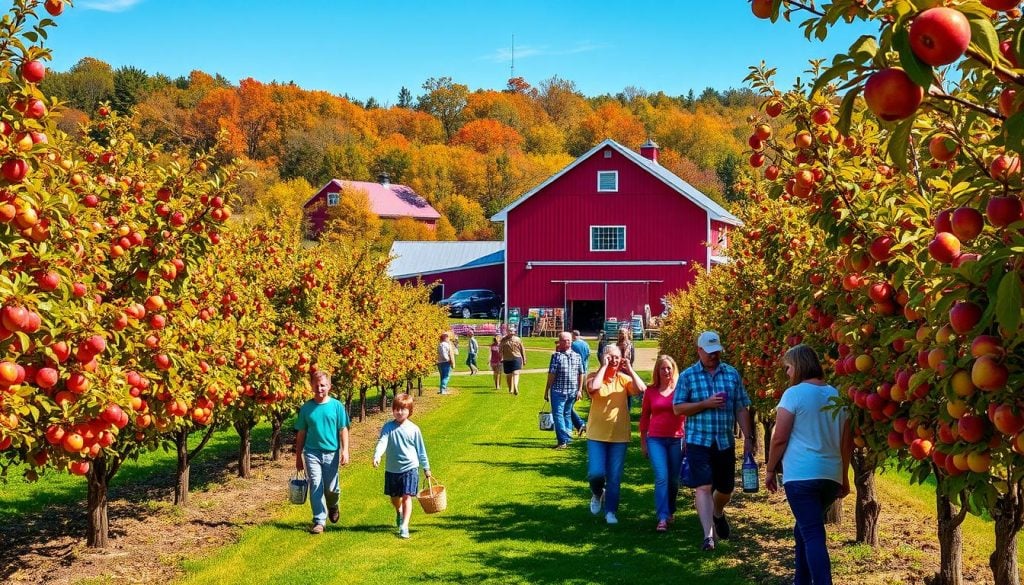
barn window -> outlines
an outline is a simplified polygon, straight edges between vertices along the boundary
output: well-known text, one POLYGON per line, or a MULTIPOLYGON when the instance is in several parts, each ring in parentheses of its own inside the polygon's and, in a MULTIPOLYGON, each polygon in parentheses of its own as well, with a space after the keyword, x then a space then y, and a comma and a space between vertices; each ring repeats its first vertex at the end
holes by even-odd
POLYGON ((340 199, 340 194, 335 192, 336 193, 327 193, 327 202, 328 206, 338 206, 340 199))
POLYGON ((590 251, 625 251, 626 247, 625 242, 625 234, 626 230, 625 226, 590 226, 591 242, 590 251))
POLYGON ((598 192, 618 192, 618 175, 617 171, 598 171, 598 192))

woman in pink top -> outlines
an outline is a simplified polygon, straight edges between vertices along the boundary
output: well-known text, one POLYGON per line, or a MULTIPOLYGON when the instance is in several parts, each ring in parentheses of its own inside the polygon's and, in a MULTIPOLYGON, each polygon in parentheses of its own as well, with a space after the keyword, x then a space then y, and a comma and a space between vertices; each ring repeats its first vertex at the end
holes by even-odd
POLYGON ((655 480, 655 503, 658 520, 656 530, 660 532, 667 531, 669 522, 673 522, 679 488, 679 474, 681 463, 681 453, 685 416, 674 414, 672 405, 675 386, 678 378, 678 366, 671 356, 661 355, 656 361, 651 383, 644 394, 639 425, 642 453, 650 460, 655 480))

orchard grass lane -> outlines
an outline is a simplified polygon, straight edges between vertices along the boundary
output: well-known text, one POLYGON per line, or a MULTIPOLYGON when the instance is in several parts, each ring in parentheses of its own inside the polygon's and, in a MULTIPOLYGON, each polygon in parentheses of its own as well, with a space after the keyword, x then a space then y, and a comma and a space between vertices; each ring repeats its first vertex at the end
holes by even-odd
MULTIPOLYGON (((480 583, 632 583, 655 566, 660 574, 699 576, 706 585, 759 583, 758 579, 744 575, 740 563, 726 554, 700 555, 698 529, 689 495, 680 500, 681 516, 669 534, 655 534, 650 470, 637 445, 632 446, 625 473, 619 526, 611 527, 589 513, 584 441, 575 442, 566 452, 551 450, 552 436, 537 429, 537 411, 541 409, 545 374, 524 374, 518 401, 492 390, 486 376, 457 378, 454 392, 440 408, 413 418, 422 429, 434 473, 447 485, 449 508, 442 514, 426 516, 416 503, 409 541, 399 541, 394 534, 394 511, 381 491, 382 473, 371 466, 372 444, 360 445, 352 454, 352 464, 342 472, 341 521, 315 539, 304 533, 309 506, 287 506, 277 521, 247 530, 237 545, 227 547, 208 558, 187 563, 184 583, 249 583, 256 576, 265 583, 389 583, 418 581, 480 583)), ((425 380, 425 388, 436 387, 436 377, 425 380)))
MULTIPOLYGON (((655 533, 650 466, 640 453, 635 432, 626 465, 618 527, 610 527, 589 513, 584 441, 576 441, 567 451, 551 451, 552 436, 537 429, 537 412, 543 408, 542 395, 546 374, 523 374, 519 400, 491 390, 488 377, 459 377, 440 407, 413 417, 423 430, 433 469, 448 488, 449 508, 443 514, 426 516, 416 503, 408 542, 394 537, 393 510, 381 494, 382 474, 370 467, 372 444, 358 445, 342 478, 341 521, 316 539, 304 533, 309 506, 286 506, 277 520, 245 531, 239 543, 185 564, 186 584, 251 582, 255 574, 265 583, 387 583, 416 581, 478 583, 595 583, 635 583, 644 574, 699 578, 705 584, 784 583, 790 561, 792 517, 781 497, 770 500, 764 491, 753 496, 737 493, 731 518, 738 535, 711 554, 701 552, 691 490, 682 489, 677 520, 666 535, 655 533)), ((878 564, 896 560, 928 573, 938 563, 887 526, 883 515, 882 536, 897 544, 876 550, 851 544, 852 521, 845 520, 844 531, 829 527, 829 541, 836 579, 874 584, 901 582, 903 574, 873 575, 878 564)), ((907 485, 906 476, 882 473, 875 481, 887 510, 909 509, 918 522, 934 513, 933 495, 924 487, 907 485)), ((968 516, 964 523, 965 556, 982 564, 993 543, 990 523, 968 516)), ((437 386, 436 376, 424 380, 425 391, 437 386)), ((854 500, 846 499, 847 517, 852 516, 854 500)), ((587 400, 577 405, 585 417, 587 400)), ((933 543, 934 534, 922 535, 933 543)))
MULTIPOLYGON (((261 581, 286 583, 336 582, 388 583, 416 579, 439 581, 535 583, 585 583, 595 565, 607 576, 606 583, 635 582, 635 572, 664 567, 667 574, 699 576, 709 583, 764 583, 763 575, 779 575, 779 563, 788 567, 788 541, 792 520, 787 505, 758 496, 737 495, 738 513, 730 517, 738 528, 738 538, 722 545, 714 556, 699 555, 691 489, 681 491, 678 520, 668 534, 655 535, 650 471, 634 439, 627 464, 620 526, 611 529, 587 510, 584 445, 580 442, 563 452, 550 451, 551 434, 537 431, 536 414, 540 409, 545 374, 525 374, 519 401, 491 391, 484 377, 460 377, 455 385, 458 394, 444 398, 442 407, 414 417, 424 430, 432 463, 450 490, 450 509, 438 516, 425 516, 417 504, 412 521, 412 540, 399 544, 394 535, 392 508, 380 493, 382 476, 370 467, 371 444, 357 445, 352 466, 343 471, 340 524, 329 527, 322 539, 312 539, 304 531, 309 507, 283 504, 277 521, 245 531, 239 544, 219 549, 212 557, 186 562, 187 583, 252 582, 233 575, 261 575, 261 581), (320 553, 328 573, 302 565, 320 553), (402 558, 408 554, 421 571, 406 573, 402 558), (764 541, 783 538, 783 547, 775 550, 764 541), (743 559, 746 569, 731 566, 737 558, 743 559), (758 517, 752 521, 743 517, 748 511, 758 517)), ((899 557, 928 571, 937 563, 893 531, 887 521, 899 509, 921 520, 934 514, 933 487, 908 485, 905 473, 886 473, 876 476, 876 486, 887 511, 882 520, 883 547, 876 552, 865 546, 850 546, 850 535, 829 527, 829 541, 836 579, 864 578, 879 565, 899 557)), ((0 523, 29 522, 43 512, 82 506, 85 494, 84 477, 50 473, 33 485, 20 480, 14 468, 0 498, 0 523)), ((174 454, 157 450, 127 463, 112 483, 111 497, 137 499, 144 513, 153 504, 170 500, 142 500, 148 489, 125 495, 126 486, 173 487, 174 454)), ((965 557, 969 565, 982 566, 993 545, 992 524, 969 515, 964 522, 965 557)), ((231 430, 218 433, 195 464, 234 455, 238 436, 231 430)), ((254 432, 253 452, 266 452, 269 427, 261 424, 254 432)), ((223 477, 193 469, 193 483, 198 489, 223 477)), ((425 391, 436 386, 437 377, 424 379, 425 391)), ((852 512, 853 499, 846 499, 847 513, 852 512)), ((586 399, 577 408, 585 416, 586 399)), ((380 418, 362 424, 382 425, 380 418)), ((880 576, 869 583, 886 583, 880 576)))

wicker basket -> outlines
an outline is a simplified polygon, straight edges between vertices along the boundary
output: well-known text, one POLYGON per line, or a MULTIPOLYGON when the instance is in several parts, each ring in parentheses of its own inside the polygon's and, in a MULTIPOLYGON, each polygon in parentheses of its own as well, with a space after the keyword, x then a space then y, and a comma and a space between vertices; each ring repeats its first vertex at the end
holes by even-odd
POLYGON ((427 477, 428 487, 418 493, 417 498, 425 514, 431 514, 441 512, 445 510, 447 506, 446 488, 439 483, 435 484, 432 476, 427 477))

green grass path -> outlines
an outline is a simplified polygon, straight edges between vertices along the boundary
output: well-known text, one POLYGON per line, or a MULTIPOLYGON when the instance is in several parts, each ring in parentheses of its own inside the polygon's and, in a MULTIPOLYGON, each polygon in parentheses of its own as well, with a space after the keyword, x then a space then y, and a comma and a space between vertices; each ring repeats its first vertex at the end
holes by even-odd
POLYGON ((618 526, 610 527, 588 512, 589 491, 585 479, 585 442, 577 442, 567 451, 553 451, 554 436, 537 430, 537 413, 541 408, 544 374, 524 375, 519 398, 488 389, 491 376, 463 376, 452 380, 459 391, 436 409, 413 417, 424 433, 433 471, 447 486, 449 506, 444 513, 428 516, 416 505, 411 524, 412 539, 405 541, 395 537, 393 508, 382 493, 383 471, 371 467, 372 443, 364 442, 352 453, 352 463, 342 471, 341 522, 317 537, 304 532, 310 521, 309 506, 284 506, 275 520, 245 531, 239 543, 219 549, 212 556, 186 563, 183 583, 382 583, 421 581, 435 583, 632 583, 699 579, 702 585, 755 583, 734 559, 736 551, 727 542, 712 554, 699 552, 699 530, 689 494, 681 495, 679 520, 668 534, 655 533, 650 469, 634 440, 626 466, 618 526))

